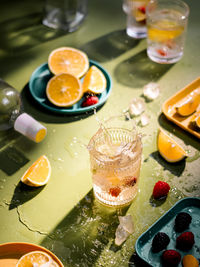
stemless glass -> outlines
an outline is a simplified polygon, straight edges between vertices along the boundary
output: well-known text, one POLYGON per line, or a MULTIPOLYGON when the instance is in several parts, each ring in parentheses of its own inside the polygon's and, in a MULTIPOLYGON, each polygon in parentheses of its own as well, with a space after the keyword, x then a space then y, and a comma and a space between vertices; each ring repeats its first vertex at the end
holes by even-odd
POLYGON ((66 31, 71 32, 75 31, 81 24, 85 18, 87 14, 88 2, 88 0, 45 0, 44 9, 44 13, 43 24, 51 28, 57 29, 61 29, 66 31))
POLYGON ((181 59, 183 55, 184 43, 186 32, 188 18, 189 12, 189 8, 186 3, 180 0, 151 0, 147 6, 146 14, 147 18, 147 53, 150 59, 158 63, 174 63, 181 59))
POLYGON ((94 194, 99 201, 105 204, 113 206, 118 206, 130 203, 136 195, 138 190, 138 184, 140 171, 142 148, 141 137, 137 134, 136 130, 113 126, 112 125, 108 126, 105 124, 103 128, 102 126, 91 139, 88 146, 89 151, 94 194))
POLYGON ((128 36, 138 39, 145 38, 147 33, 146 24, 146 5, 148 4, 149 0, 124 0, 123 2, 123 6, 122 6, 124 11, 127 15, 127 22, 126 31, 128 36))

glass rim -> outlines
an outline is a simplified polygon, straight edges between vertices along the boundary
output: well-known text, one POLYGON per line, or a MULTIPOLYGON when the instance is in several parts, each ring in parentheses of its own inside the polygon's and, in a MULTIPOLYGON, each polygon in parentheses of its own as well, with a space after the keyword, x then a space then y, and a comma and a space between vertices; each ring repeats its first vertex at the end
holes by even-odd
POLYGON ((165 3, 170 3, 170 2, 175 4, 177 4, 175 5, 180 4, 184 9, 185 7, 184 18, 188 18, 190 10, 190 9, 187 3, 182 0, 150 0, 148 4, 147 3, 146 12, 148 16, 149 10, 149 6, 153 3, 157 2, 160 3, 158 2, 162 3, 167 2, 165 3))
MULTIPOLYGON (((96 143, 98 139, 96 140, 95 140, 98 136, 100 137, 104 135, 104 133, 103 129, 100 128, 91 139, 87 147, 90 153, 92 153, 93 157, 102 162, 105 161, 105 158, 103 159, 100 158, 106 156, 106 159, 112 160, 112 161, 117 159, 121 156, 118 154, 115 156, 110 156, 103 153, 96 149, 95 143, 96 143)), ((139 139, 141 142, 141 137, 136 130, 137 129, 133 130, 135 131, 124 128, 117 127, 113 127, 111 128, 107 128, 107 130, 123 130, 123 131, 128 133, 132 135, 133 136, 133 140, 129 142, 130 144, 129 149, 134 149, 134 147, 136 147, 139 139)), ((124 148, 126 145, 125 143, 124 148)))

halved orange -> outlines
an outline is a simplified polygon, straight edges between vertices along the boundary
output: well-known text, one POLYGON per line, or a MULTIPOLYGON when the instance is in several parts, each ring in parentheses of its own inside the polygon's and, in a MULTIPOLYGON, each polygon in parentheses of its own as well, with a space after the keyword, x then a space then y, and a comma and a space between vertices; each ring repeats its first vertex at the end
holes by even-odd
POLYGON ((198 111, 193 115, 192 116, 190 122, 193 126, 198 126, 196 127, 200 128, 200 110, 198 111))
POLYGON ((37 187, 45 185, 49 180, 51 173, 51 167, 50 163, 48 159, 45 155, 43 155, 37 159, 28 169, 24 174, 21 179, 22 182, 30 186, 37 187))
POLYGON ((106 79, 104 75, 100 69, 93 65, 94 66, 91 66, 89 70, 86 74, 84 78, 83 85, 83 91, 86 92, 88 91, 93 93, 98 94, 102 93, 106 88, 106 79))
POLYGON ((52 77, 47 84, 46 91, 47 97, 51 103, 52 103, 57 106, 62 107, 66 107, 71 106, 80 100, 83 95, 82 85, 81 84, 80 80, 73 75, 65 73, 63 73, 52 77))
POLYGON ((177 113, 183 116, 187 116, 193 113, 197 108, 200 104, 200 88, 198 88, 195 90, 187 96, 181 102, 176 108, 177 113))
POLYGON ((57 265, 53 265, 53 261, 51 257, 46 253, 41 251, 32 251, 22 256, 17 263, 16 267, 28 267, 39 266, 37 267, 43 266, 47 266, 52 267, 57 265))
POLYGON ((87 55, 83 52, 77 49, 69 47, 62 47, 57 49, 56 49, 51 52, 48 59, 48 65, 51 72, 56 75, 62 73, 69 73, 77 77, 78 78, 82 77, 87 71, 89 67, 89 61, 87 55))
POLYGON ((187 154, 185 150, 174 140, 168 135, 163 131, 160 129, 158 130, 157 143, 157 147, 160 154, 166 161, 171 162, 177 162, 181 160, 187 156, 187 154))

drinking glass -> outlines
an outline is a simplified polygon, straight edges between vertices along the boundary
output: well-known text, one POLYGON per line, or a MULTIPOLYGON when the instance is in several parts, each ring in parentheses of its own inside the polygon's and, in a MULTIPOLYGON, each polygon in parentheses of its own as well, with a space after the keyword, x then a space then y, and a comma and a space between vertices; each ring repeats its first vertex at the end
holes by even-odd
POLYGON ((185 37, 189 12, 189 8, 186 3, 180 0, 151 0, 147 6, 146 14, 147 18, 147 53, 150 59, 155 62, 165 64, 170 63, 174 63, 180 60, 183 55, 185 37))
POLYGON ((130 203, 136 195, 138 191, 138 185, 140 170, 142 149, 142 145, 140 136, 133 127, 131 128, 126 127, 126 123, 122 127, 119 123, 119 118, 115 117, 106 122, 96 133, 91 139, 88 146, 90 157, 91 170, 93 183, 93 190, 96 197, 99 201, 107 205, 116 206, 124 205, 130 203))
POLYGON ((86 0, 45 0, 43 24, 51 28, 57 29, 61 29, 66 31, 71 32, 75 31, 81 24, 85 18, 87 14, 88 1, 86 0))
POLYGON ((149 1, 150 0, 124 0, 123 3, 123 9, 124 11, 127 15, 127 22, 126 31, 129 36, 138 39, 147 37, 146 36, 147 31, 146 26, 146 6, 149 1))

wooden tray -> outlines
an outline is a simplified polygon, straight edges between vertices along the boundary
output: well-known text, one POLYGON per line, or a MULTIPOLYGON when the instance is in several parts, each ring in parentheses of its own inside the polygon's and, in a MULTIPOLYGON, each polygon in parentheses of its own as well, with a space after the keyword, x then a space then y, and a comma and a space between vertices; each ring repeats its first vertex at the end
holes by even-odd
MULTIPOLYGON (((168 119, 176 124, 180 127, 194 135, 199 138, 200 138, 200 129, 194 128, 190 123, 191 118, 195 113, 192 114, 188 116, 182 116, 177 113, 175 107, 177 104, 179 102, 185 97, 200 86, 200 77, 198 77, 198 78, 189 84, 184 88, 179 91, 174 95, 167 100, 166 100, 162 106, 162 110, 165 115, 168 119)), ((200 108, 200 104, 197 109, 198 111, 200 108)))

